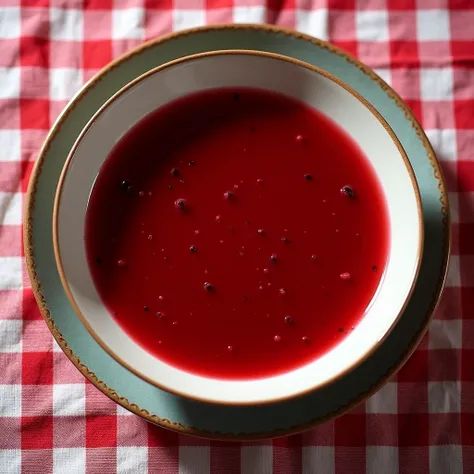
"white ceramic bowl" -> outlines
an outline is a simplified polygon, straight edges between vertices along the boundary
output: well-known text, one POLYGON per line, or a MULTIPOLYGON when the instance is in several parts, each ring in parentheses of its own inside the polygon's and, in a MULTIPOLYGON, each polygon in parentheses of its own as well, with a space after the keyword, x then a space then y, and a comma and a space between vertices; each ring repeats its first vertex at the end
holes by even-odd
POLYGON ((58 187, 55 203, 53 226, 55 253, 62 282, 75 310, 93 336, 109 354, 134 373, 161 388, 194 399, 226 404, 257 404, 268 403, 300 395, 328 383, 352 369, 370 355, 391 330, 408 301, 417 276, 422 254, 423 232, 420 197, 413 171, 402 147, 385 121, 365 100, 330 74, 304 63, 282 56, 258 52, 240 51, 225 51, 192 56, 171 62, 145 74, 126 86, 109 100, 89 122, 75 144, 65 165, 58 187), (84 240, 85 215, 92 186, 102 164, 118 140, 144 116, 172 100, 197 91, 224 86, 245 86, 271 90, 299 99, 330 117, 356 141, 372 164, 384 190, 389 214, 391 244, 387 267, 375 297, 359 325, 339 344, 320 358, 298 369, 282 375, 247 381, 225 381, 194 375, 168 365, 146 351, 124 332, 105 308, 93 284, 86 259, 84 240))

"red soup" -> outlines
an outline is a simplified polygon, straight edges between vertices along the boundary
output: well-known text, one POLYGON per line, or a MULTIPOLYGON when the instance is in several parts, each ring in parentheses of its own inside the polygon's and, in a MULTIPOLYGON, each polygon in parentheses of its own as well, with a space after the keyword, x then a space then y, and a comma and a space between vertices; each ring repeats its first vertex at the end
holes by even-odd
POLYGON ((227 379, 244 379, 276 375, 306 364, 335 346, 361 319, 376 291, 387 260, 389 241, 389 225, 383 193, 372 167, 353 140, 329 119, 291 98, 259 90, 225 88, 187 96, 148 115, 119 141, 100 170, 90 198, 85 237, 90 270, 100 297, 124 330, 138 343, 165 362, 192 373, 227 379))

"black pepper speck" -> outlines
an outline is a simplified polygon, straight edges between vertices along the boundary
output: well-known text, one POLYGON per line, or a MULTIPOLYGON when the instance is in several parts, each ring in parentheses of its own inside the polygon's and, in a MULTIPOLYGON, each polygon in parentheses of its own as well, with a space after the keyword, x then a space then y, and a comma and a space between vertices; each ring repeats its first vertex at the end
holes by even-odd
POLYGON ((347 186, 343 186, 340 191, 342 195, 346 196, 352 199, 356 198, 356 194, 353 188, 349 186, 345 185, 347 186))
POLYGON ((120 186, 123 192, 128 193, 130 193, 132 189, 132 183, 128 180, 123 180, 122 182, 121 180, 120 186))

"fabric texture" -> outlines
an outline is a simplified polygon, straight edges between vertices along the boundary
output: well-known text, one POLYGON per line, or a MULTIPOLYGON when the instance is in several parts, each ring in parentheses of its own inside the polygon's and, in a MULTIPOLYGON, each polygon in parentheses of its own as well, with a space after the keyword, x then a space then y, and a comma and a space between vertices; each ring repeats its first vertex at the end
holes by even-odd
POLYGON ((107 0, 1 0, 0 5, 0 473, 79 473, 252 474, 345 473, 424 474, 474 473, 474 2, 470 0, 287 0, 107 0), (55 118, 81 85, 114 58, 147 39, 174 30, 222 22, 273 23, 298 30, 335 43, 377 71, 405 99, 423 125, 441 161, 448 185, 453 221, 452 261, 444 295, 428 334, 403 369, 375 395, 348 414, 319 426, 310 432, 271 441, 228 443, 207 441, 162 430, 117 406, 83 378, 54 342, 36 306, 26 271, 22 246, 22 213, 29 175, 41 145, 55 118))

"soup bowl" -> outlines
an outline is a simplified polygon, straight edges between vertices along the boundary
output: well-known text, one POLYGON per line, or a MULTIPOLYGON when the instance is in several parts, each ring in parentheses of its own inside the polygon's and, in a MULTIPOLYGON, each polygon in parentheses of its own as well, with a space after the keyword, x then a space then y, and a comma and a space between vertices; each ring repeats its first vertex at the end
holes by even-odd
POLYGON ((194 55, 168 63, 137 78, 113 96, 95 115, 83 130, 70 153, 59 181, 54 207, 53 226, 54 249, 60 276, 67 295, 78 316, 91 334, 108 353, 129 370, 158 387, 191 399, 212 403, 241 405, 270 403, 298 396, 328 384, 352 370, 369 356, 391 331, 408 302, 417 277, 423 249, 423 227, 420 196, 415 176, 402 146, 381 115, 352 89, 325 71, 296 60, 274 54, 250 51, 224 51, 194 55), (356 142, 371 164, 383 190, 388 215, 390 243, 386 266, 377 290, 359 323, 343 340, 323 355, 300 367, 278 375, 246 380, 225 380, 197 375, 172 366, 150 353, 127 334, 105 307, 94 284, 88 264, 84 239, 86 216, 90 195, 101 166, 117 142, 138 122, 150 113, 174 100, 192 93, 221 87, 251 87, 279 93, 294 98, 319 111, 337 124, 356 142))

